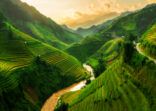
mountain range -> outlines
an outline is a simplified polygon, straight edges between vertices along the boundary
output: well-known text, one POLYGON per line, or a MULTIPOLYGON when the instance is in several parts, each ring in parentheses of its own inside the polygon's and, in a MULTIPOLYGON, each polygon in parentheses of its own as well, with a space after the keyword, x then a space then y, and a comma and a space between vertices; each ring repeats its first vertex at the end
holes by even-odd
POLYGON ((156 4, 152 4, 148 5, 142 9, 132 12, 126 12, 115 18, 107 21, 99 25, 93 26, 87 29, 80 28, 76 30, 73 30, 64 25, 64 26, 59 25, 49 18, 42 14, 33 7, 19 0, 1 0, 0 3, 0 111, 40 111, 45 102, 47 101, 50 96, 71 85, 82 81, 86 81, 85 86, 79 90, 66 92, 56 99, 59 99, 54 111, 156 111, 156 69, 156 8, 156 4), (95 79, 90 81, 91 72, 85 69, 84 64, 86 64, 92 68, 94 73, 95 79))
POLYGON ((72 32, 63 28, 54 22, 54 21, 47 17, 43 15, 33 7, 28 5, 29 4, 24 3, 19 0, 1 0, 0 5, 0 11, 8 20, 10 22, 17 28, 23 32, 32 36, 37 39, 41 41, 49 44, 60 49, 62 49, 66 47, 71 43, 80 41, 82 38, 80 35, 72 32))

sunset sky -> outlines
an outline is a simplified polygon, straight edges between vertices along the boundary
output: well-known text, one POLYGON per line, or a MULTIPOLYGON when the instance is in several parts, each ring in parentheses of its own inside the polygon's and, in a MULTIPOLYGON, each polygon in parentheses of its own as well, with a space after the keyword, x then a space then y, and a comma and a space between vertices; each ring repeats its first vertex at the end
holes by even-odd
POLYGON ((142 8, 143 7, 148 4, 156 2, 156 0, 21 0, 35 7, 43 14, 49 17, 59 24, 65 24, 72 28, 83 27, 88 27, 94 24, 98 24, 114 17, 126 11, 131 11, 142 8))

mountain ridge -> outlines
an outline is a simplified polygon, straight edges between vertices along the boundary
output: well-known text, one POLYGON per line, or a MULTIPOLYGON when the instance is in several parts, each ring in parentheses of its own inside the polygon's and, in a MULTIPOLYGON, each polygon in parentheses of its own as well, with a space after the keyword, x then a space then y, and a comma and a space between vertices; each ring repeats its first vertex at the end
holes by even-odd
POLYGON ((58 90, 68 86, 76 82, 80 81, 89 77, 88 72, 87 73, 81 64, 77 59, 66 53, 50 45, 40 41, 34 38, 29 35, 22 32, 14 27, 2 16, 0 16, 0 51, 1 49, 0 58, 0 102, 4 104, 0 104, 0 110, 3 111, 17 110, 18 111, 25 110, 29 110, 34 111, 39 110, 46 99, 53 93, 58 90))
POLYGON ((64 29, 49 18, 45 16, 38 11, 32 6, 30 6, 26 3, 19 0, 2 0, 0 3, 0 11, 15 27, 28 34, 43 42, 47 43, 61 49, 62 48, 67 47, 67 45, 78 41, 82 39, 83 38, 79 35, 69 31, 69 30, 64 29), (62 33, 59 33, 60 32, 62 33))
POLYGON ((137 41, 145 31, 153 25, 156 21, 156 17, 155 13, 156 9, 156 4, 151 4, 142 9, 135 11, 134 12, 124 16, 118 17, 118 18, 113 20, 111 24, 109 24, 109 26, 92 35, 88 37, 87 37, 80 42, 79 43, 78 45, 76 44, 66 49, 67 52, 77 58, 81 61, 86 61, 88 57, 93 55, 99 48, 109 40, 120 37, 122 38, 126 37, 127 38, 132 35, 135 36, 135 40, 137 41), (74 51, 76 52, 81 49, 85 50, 85 52, 83 52, 79 51, 80 55, 85 55, 83 56, 79 56, 74 53, 74 51), (94 39, 96 39, 99 45, 95 45, 95 47, 92 47, 93 42, 94 39), (87 43, 85 42, 83 41, 87 41, 87 43), (150 14, 149 12, 150 10, 150 14), (91 40, 92 38, 93 40, 91 40))

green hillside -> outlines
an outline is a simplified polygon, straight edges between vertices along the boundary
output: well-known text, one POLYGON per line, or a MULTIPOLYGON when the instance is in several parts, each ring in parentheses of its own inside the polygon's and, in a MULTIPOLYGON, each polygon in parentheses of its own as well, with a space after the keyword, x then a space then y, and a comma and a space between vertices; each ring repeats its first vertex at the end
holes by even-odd
MULTIPOLYGON (((94 45, 94 41, 92 40, 88 41, 88 45, 86 46, 83 42, 81 43, 77 46, 72 46, 67 49, 67 52, 82 61, 86 61, 88 57, 89 57, 95 53, 103 44, 109 40, 120 37, 128 37, 132 35, 137 37, 135 38, 136 42, 142 35, 152 24, 156 22, 156 14, 155 16, 156 8, 156 4, 151 4, 142 9, 128 14, 124 14, 119 17, 115 19, 113 19, 112 23, 106 28, 102 29, 104 30, 99 30, 98 32, 94 34, 89 37, 91 39, 98 39, 98 43, 96 43, 100 45, 94 45), (84 56, 79 56, 75 54, 75 52, 79 52, 80 55, 86 55, 84 56), (86 51, 84 52, 79 50, 83 49, 83 47, 86 51), (93 51, 89 54, 87 53, 91 51, 93 51)), ((82 41, 87 41, 88 38, 85 38, 87 39, 82 41)))
POLYGON ((102 73, 105 69, 106 66, 107 68, 107 64, 109 65, 111 64, 113 60, 118 59, 120 56, 120 52, 122 52, 124 43, 123 44, 123 39, 121 38, 118 38, 111 40, 107 42, 93 55, 88 59, 87 64, 90 64, 94 69, 96 76, 97 76, 102 73))
POLYGON ((102 41, 97 38, 92 38, 88 37, 86 38, 80 42, 78 43, 73 44, 68 48, 66 49, 66 53, 67 52, 77 58, 82 62, 85 62, 86 61, 86 57, 87 58, 93 54, 94 52, 95 54, 95 51, 99 49, 103 43, 102 41))
POLYGON ((76 30, 74 31, 77 33, 85 37, 89 36, 94 35, 99 32, 103 30, 107 29, 107 27, 109 27, 112 23, 114 21, 129 14, 132 13, 128 11, 126 12, 125 12, 120 15, 117 15, 119 16, 112 19, 98 25, 94 25, 88 28, 79 28, 76 30))
POLYGON ((15 27, 28 34, 41 41, 49 44, 55 47, 62 49, 66 48, 68 44, 79 41, 83 38, 81 36, 63 28, 57 24, 49 18, 43 15, 39 12, 33 7, 28 5, 29 4, 24 3, 19 0, 1 0, 0 5, 0 12, 3 13, 3 14, 15 27))
POLYGON ((143 35, 141 40, 140 41, 139 47, 143 53, 147 56, 151 57, 152 59, 156 60, 156 24, 155 24, 150 28, 148 28, 150 29, 146 31, 144 35, 143 35))
MULTIPOLYGON (((127 16, 127 14, 124 16, 118 17, 118 19, 114 19, 113 23, 112 24, 108 29, 100 31, 98 35, 97 33, 97 37, 103 38, 104 40, 105 36, 110 37, 108 36, 114 37, 121 36, 119 37, 126 36, 129 34, 132 34, 137 36, 141 36, 152 24, 156 22, 156 15, 154 14, 156 10, 156 4, 151 4, 149 5, 148 5, 144 8, 140 10, 138 10, 128 14, 127 16)), ((138 39, 137 37, 136 40, 138 39)))
MULTIPOLYGON (((61 97, 60 102, 61 100, 61 104, 58 104, 56 111, 109 111, 155 111, 156 107, 156 90, 155 86, 156 82, 155 78, 156 76, 156 72, 155 67, 156 69, 156 64, 149 60, 145 57, 140 54, 132 47, 132 52, 128 51, 129 49, 130 48, 125 45, 124 46, 124 50, 122 50, 121 49, 119 58, 112 61, 112 64, 106 64, 108 65, 106 69, 101 75, 88 85, 80 91, 68 93, 61 97)), ((124 42, 124 44, 130 44, 125 42, 124 42)))
POLYGON ((76 31, 69 28, 65 25, 62 26, 57 24, 49 18, 43 15, 33 7, 18 0, 1 0, 0 3, 0 111, 40 111, 45 102, 47 103, 45 109, 47 110, 55 107, 55 111, 156 111, 156 32, 156 4, 149 5, 142 9, 132 12, 126 12, 117 17, 102 24, 86 29, 80 28, 76 31), (57 103, 56 108, 54 103, 57 103))
POLYGON ((87 72, 83 68, 81 64, 78 60, 71 56, 49 45, 39 41, 13 27, 10 23, 7 22, 5 18, 1 14, 0 19, 0 52, 1 50, 0 57, 0 111, 35 111, 40 109, 44 102, 50 95, 58 90, 68 86, 74 83, 84 79, 88 77, 87 72))
POLYGON ((113 21, 114 20, 109 20, 99 25, 94 25, 88 28, 79 28, 76 30, 74 31, 77 33, 83 36, 84 37, 90 36, 95 34, 100 31, 106 29, 108 27, 110 26, 108 25, 111 25, 113 21))

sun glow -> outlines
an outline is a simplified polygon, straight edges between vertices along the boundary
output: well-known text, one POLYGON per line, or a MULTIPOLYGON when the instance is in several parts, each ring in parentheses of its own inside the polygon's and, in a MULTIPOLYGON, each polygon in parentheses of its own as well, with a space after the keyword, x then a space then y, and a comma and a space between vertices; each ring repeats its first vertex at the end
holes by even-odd
POLYGON ((105 21, 106 20, 117 16, 121 13, 127 11, 132 11, 138 9, 139 9, 150 3, 152 3, 156 2, 156 0, 108 0, 67 0, 69 1, 63 0, 22 0, 20 1, 26 2, 31 5, 37 8, 37 10, 38 10, 45 15, 51 18, 55 21, 60 24, 65 24, 72 28, 81 27, 86 27, 90 26, 94 24, 98 24, 105 21))

